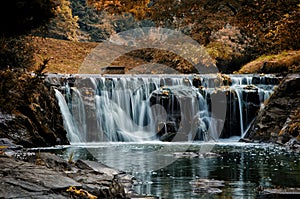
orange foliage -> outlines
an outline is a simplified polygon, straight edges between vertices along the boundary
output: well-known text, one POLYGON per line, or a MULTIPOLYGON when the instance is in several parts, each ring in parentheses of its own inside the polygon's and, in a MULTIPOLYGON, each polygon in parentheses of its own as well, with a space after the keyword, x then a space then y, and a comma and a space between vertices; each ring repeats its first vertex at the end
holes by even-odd
POLYGON ((132 13, 137 19, 149 19, 154 22, 157 26, 175 29, 179 29, 200 43, 206 45, 211 42, 211 35, 229 24, 236 27, 241 30, 241 34, 245 35, 253 42, 248 44, 249 49, 252 48, 251 53, 256 54, 261 54, 280 51, 287 49, 298 49, 300 46, 299 42, 300 32, 299 28, 300 18, 300 13, 299 0, 292 0, 288 1, 284 0, 204 0, 158 0, 154 1, 146 0, 133 1, 127 0, 113 0, 109 1, 101 0, 87 0, 90 4, 94 5, 97 9, 106 10, 110 13, 122 13, 127 12, 132 13))
POLYGON ((89 4, 94 6, 96 9, 101 10, 105 10, 109 12, 110 13, 119 13, 128 12, 133 14, 136 18, 140 19, 145 18, 146 14, 149 11, 148 6, 150 0, 142 0, 136 1, 120 0, 87 0, 89 4))

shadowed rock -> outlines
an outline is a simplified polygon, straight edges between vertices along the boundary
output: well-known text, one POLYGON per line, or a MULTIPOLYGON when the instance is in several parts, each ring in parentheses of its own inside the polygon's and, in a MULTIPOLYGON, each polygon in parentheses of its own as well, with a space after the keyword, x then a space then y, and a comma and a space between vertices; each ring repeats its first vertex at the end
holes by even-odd
POLYGON ((135 195, 132 187, 135 180, 133 176, 126 174, 122 171, 119 171, 109 167, 101 163, 84 160, 78 160, 75 164, 67 161, 55 155, 48 153, 40 153, 33 155, 25 151, 21 151, 14 153, 17 158, 22 156, 16 154, 24 153, 23 157, 27 154, 33 157, 29 158, 22 158, 22 160, 4 155, 0 156, 0 175, 1 179, 0 188, 0 198, 84 198, 82 194, 90 194, 98 197, 99 198, 128 198, 135 195))
MULTIPOLYGON (((246 134, 245 138, 248 140, 256 140, 262 142, 272 142, 277 143, 282 145, 286 144, 288 147, 292 147, 296 148, 300 143, 296 143, 300 140, 299 128, 300 130, 300 122, 299 118, 300 114, 300 78, 299 74, 292 74, 294 75, 289 75, 282 81, 268 101, 268 102, 253 123, 246 134), (293 139, 295 142, 288 142, 293 139)), ((296 150, 300 150, 299 148, 296 150)))

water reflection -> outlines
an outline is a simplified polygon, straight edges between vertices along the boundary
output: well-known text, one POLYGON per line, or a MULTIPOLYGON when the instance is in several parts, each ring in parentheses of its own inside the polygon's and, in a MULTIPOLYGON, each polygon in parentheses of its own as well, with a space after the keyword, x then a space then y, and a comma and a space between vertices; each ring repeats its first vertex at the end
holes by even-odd
MULTIPOLYGON (((259 191, 266 188, 291 187, 300 187, 300 160, 299 155, 286 152, 283 149, 269 145, 255 145, 235 143, 227 144, 216 144, 211 151, 220 155, 219 156, 205 157, 191 157, 179 158, 173 155, 176 152, 181 152, 188 147, 183 144, 178 144, 150 143, 146 144, 126 143, 118 143, 110 144, 106 143, 86 148, 86 146, 78 147, 79 146, 70 147, 60 152, 67 159, 70 153, 74 153, 74 159, 90 159, 99 161, 132 174, 138 179, 135 189, 137 193, 145 195, 154 195, 163 198, 189 198, 193 199, 200 198, 257 198, 272 197, 259 195, 259 191), (224 186, 218 188, 223 192, 215 194, 198 188, 191 182, 199 179, 203 179, 224 181, 224 186), (171 164, 155 170, 150 168, 157 168, 164 160, 171 164), (143 168, 144 172, 140 172, 131 168, 138 166, 143 168), (159 149, 160 153, 151 153, 159 149)), ((203 143, 189 144, 188 151, 193 152, 199 151, 200 147, 203 147, 203 143)))

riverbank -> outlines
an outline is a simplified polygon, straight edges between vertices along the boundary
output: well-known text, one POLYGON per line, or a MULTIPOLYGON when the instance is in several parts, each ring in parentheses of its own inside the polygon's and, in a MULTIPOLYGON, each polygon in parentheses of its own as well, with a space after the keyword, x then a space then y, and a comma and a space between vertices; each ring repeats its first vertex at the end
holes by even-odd
POLYGON ((56 155, 45 152, 31 152, 19 145, 16 145, 7 139, 0 139, 0 174, 1 178, 0 189, 0 198, 34 198, 38 199, 45 198, 61 199, 66 198, 80 198, 84 199, 109 198, 134 198, 136 195, 132 189, 135 179, 134 177, 123 172, 109 167, 98 162, 82 160, 73 161, 71 156, 68 161, 56 155))
POLYGON ((272 96, 265 103, 264 107, 258 114, 258 115, 246 134, 245 138, 249 140, 243 140, 243 141, 258 142, 267 142, 286 146, 288 150, 293 150, 300 153, 300 86, 300 74, 290 74, 285 77, 275 90, 272 96))

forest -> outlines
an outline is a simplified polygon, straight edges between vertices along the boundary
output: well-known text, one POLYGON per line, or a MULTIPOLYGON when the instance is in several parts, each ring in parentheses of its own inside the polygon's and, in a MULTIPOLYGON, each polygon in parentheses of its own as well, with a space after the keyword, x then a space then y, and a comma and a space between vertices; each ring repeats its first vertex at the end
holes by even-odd
MULTIPOLYGON (((39 50, 32 40, 34 36, 67 40, 75 42, 99 42, 109 38, 113 34, 139 27, 162 27, 180 31, 206 47, 211 57, 215 59, 219 70, 224 73, 231 73, 238 70, 244 65, 262 55, 269 55, 291 50, 299 50, 299 20, 300 6, 297 0, 286 1, 280 0, 249 1, 235 0, 214 1, 204 0, 178 1, 163 0, 149 1, 132 1, 122 0, 107 1, 61 0, 59 1, 35 1, 31 3, 19 1, 13 1, 1 8, 9 11, 11 17, 2 16, 1 43, 1 68, 4 69, 8 66, 18 68, 26 68, 33 65, 34 53, 39 50)), ((132 56, 162 63, 165 59, 159 58, 159 53, 152 50, 152 52, 132 52, 132 56)), ((175 68, 177 63, 172 63, 172 56, 167 60, 175 68)), ((182 70, 183 73, 190 70, 182 70)))

